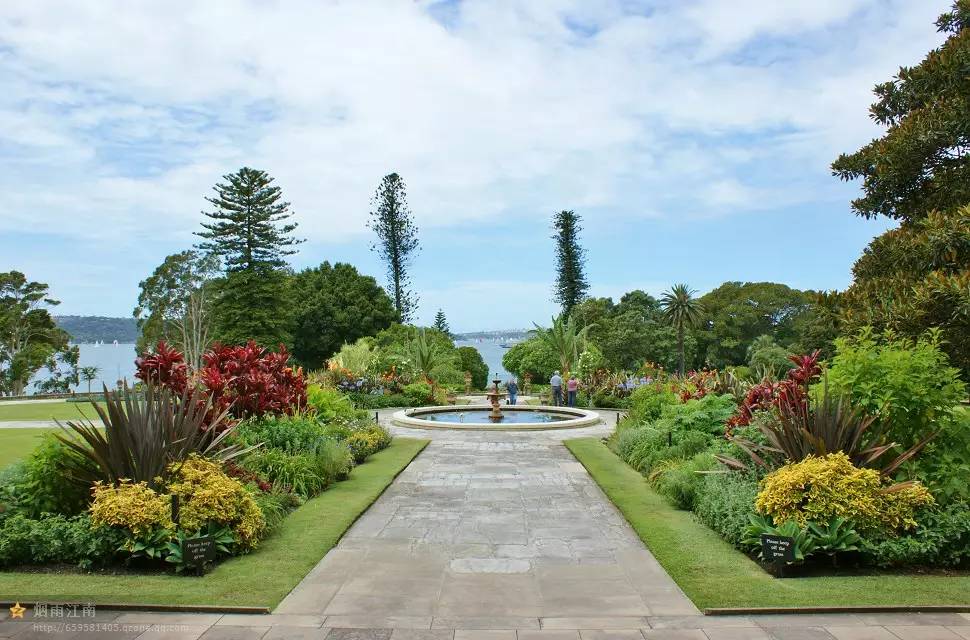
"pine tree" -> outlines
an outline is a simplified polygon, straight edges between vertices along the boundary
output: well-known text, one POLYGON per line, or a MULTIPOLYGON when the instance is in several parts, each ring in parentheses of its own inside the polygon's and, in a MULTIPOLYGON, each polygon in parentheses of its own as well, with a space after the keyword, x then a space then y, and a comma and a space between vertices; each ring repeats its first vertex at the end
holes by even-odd
POLYGON ((453 337, 445 315, 443 311, 439 309, 434 319, 433 328, 437 329, 449 337, 453 337))
POLYGON ((198 248, 220 257, 224 262, 227 272, 254 271, 284 268, 286 264, 283 258, 296 252, 292 247, 305 241, 289 235, 297 228, 297 224, 284 222, 293 215, 289 210, 289 203, 281 200, 281 188, 272 185, 273 179, 264 171, 243 167, 235 173, 222 176, 226 182, 215 185, 216 196, 206 198, 216 210, 202 213, 214 222, 201 224, 205 230, 195 234, 206 240, 198 248))
POLYGON ((401 322, 406 322, 411 319, 417 308, 418 298, 409 288, 410 281, 408 270, 419 247, 417 228, 407 204, 405 182, 396 172, 385 176, 379 185, 371 202, 372 206, 368 227, 376 233, 378 240, 371 247, 386 264, 387 276, 391 289, 390 293, 401 322))
POLYGON ((280 311, 286 308, 288 282, 285 257, 295 253, 294 246, 304 241, 291 236, 298 224, 285 221, 292 215, 288 203, 282 200, 281 190, 264 171, 244 167, 235 173, 223 176, 225 183, 215 185, 216 197, 205 198, 216 208, 213 212, 203 212, 213 222, 201 224, 205 230, 196 234, 207 240, 198 247, 222 259, 226 275, 215 283, 212 310, 215 327, 214 338, 227 344, 241 344, 251 339, 270 347, 289 342, 289 317, 280 311))
POLYGON ((580 223, 581 217, 571 210, 562 210, 553 216, 553 227, 556 233, 552 237, 556 242, 557 278, 553 298, 556 303, 560 304, 564 315, 568 316, 574 307, 585 299, 589 286, 585 274, 585 251, 579 243, 579 234, 582 229, 580 223))

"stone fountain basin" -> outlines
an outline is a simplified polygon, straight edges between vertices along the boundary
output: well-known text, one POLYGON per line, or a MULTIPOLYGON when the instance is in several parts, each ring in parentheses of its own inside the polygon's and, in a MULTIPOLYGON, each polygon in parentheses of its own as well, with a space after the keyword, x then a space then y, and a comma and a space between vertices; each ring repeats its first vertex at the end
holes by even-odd
POLYGON ((514 431, 568 429, 590 426, 599 423, 601 418, 597 412, 578 408, 566 407, 522 405, 513 406, 505 405, 501 406, 502 414, 517 412, 521 413, 530 412, 556 415, 557 421, 515 422, 492 423, 488 422, 465 422, 422 419, 422 416, 447 413, 476 413, 486 417, 493 407, 489 405, 470 405, 468 406, 436 406, 412 408, 395 412, 391 418, 392 423, 398 426, 426 429, 440 429, 490 431, 514 431))

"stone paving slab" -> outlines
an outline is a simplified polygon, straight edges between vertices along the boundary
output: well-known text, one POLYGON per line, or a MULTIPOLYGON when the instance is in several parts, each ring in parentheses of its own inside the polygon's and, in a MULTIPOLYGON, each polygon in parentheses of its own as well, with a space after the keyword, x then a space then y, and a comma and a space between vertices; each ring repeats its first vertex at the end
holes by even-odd
MULTIPOLYGON (((660 613, 699 614, 588 475, 561 443, 563 432, 427 432, 433 441, 310 574, 281 604, 277 611, 294 614, 383 619, 406 616, 467 620, 498 617, 530 619, 572 617, 643 617, 660 613), (328 588, 320 588, 320 578, 326 579, 328 588)), ((604 427, 570 430, 569 437, 607 432, 604 427)))

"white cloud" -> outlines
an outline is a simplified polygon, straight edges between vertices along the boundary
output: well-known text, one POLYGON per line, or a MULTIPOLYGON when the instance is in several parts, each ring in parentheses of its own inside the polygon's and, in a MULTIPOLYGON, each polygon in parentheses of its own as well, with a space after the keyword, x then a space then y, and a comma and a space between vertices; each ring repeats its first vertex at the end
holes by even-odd
POLYGON ((827 199, 838 190, 826 167, 838 152, 853 149, 876 132, 866 116, 871 86, 941 41, 931 23, 950 1, 866 0, 710 0, 641 2, 471 0, 459 4, 392 0, 347 2, 214 0, 203 2, 130 3, 119 0, 5 2, 0 16, 0 231, 63 234, 108 244, 149 238, 190 239, 213 182, 243 164, 269 169, 293 204, 303 234, 316 241, 346 240, 363 233, 370 195, 382 175, 394 169, 406 177, 419 225, 425 228, 477 222, 502 214, 540 217, 564 203, 590 212, 586 217, 726 215, 827 199))

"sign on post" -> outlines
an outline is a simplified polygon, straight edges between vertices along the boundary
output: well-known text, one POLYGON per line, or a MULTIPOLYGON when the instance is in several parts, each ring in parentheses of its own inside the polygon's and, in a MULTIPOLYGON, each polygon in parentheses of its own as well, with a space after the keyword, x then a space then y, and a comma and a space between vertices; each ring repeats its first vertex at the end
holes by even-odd
POLYGON ((216 555, 216 547, 215 538, 211 536, 200 536, 202 537, 190 538, 183 540, 182 553, 183 562, 187 565, 195 568, 197 573, 202 574, 205 564, 214 560, 216 555))
POLYGON ((795 561, 795 541, 793 537, 773 535, 769 534, 761 534, 762 556, 765 561, 773 564, 776 568, 779 577, 783 576, 783 568, 787 563, 791 563, 795 561))

